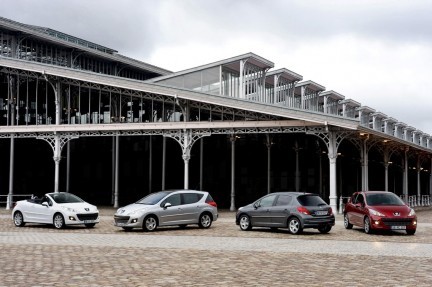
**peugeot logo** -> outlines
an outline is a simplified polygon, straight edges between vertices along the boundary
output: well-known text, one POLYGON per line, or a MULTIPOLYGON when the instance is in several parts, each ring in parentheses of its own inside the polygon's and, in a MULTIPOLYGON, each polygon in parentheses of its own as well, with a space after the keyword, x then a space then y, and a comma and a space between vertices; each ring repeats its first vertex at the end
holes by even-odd
POLYGON ((393 214, 396 216, 400 216, 400 212, 394 212, 393 214))
POLYGON ((89 211, 89 208, 85 208, 85 211, 89 211))

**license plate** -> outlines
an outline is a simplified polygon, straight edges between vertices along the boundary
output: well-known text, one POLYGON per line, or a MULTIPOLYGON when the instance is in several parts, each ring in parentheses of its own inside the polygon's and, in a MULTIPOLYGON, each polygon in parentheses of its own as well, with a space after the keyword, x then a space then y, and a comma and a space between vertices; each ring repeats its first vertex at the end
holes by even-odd
POLYGON ((94 223, 94 220, 84 220, 84 224, 93 223, 94 223))
POLYGON ((127 225, 124 223, 115 223, 115 226, 121 227, 127 225))
POLYGON ((316 210, 315 215, 327 215, 328 212, 326 211, 317 211, 316 210))
POLYGON ((406 228, 406 226, 391 226, 391 229, 396 230, 405 230, 406 228))

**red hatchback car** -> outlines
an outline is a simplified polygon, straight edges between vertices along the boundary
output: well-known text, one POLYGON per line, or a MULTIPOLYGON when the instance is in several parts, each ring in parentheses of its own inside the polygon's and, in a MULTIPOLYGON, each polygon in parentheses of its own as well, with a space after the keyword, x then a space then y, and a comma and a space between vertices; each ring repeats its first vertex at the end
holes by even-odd
POLYGON ((375 230, 404 230, 407 234, 412 235, 416 232, 417 224, 417 218, 414 210, 405 204, 398 196, 391 192, 381 191, 362 191, 360 192, 355 192, 348 201, 344 209, 344 225, 346 229, 351 229, 355 225, 363 228, 366 233, 371 233, 375 230))

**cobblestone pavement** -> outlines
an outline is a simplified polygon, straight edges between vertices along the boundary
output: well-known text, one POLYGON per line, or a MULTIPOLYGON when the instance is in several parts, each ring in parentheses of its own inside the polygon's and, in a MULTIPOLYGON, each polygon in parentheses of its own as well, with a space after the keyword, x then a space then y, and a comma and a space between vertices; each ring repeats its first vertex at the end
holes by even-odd
POLYGON ((416 234, 412 237, 400 232, 367 235, 360 229, 347 230, 343 228, 342 217, 338 215, 336 225, 329 234, 322 235, 314 230, 306 230, 305 234, 294 236, 282 229, 274 233, 262 228, 243 233, 234 223, 234 213, 221 211, 219 218, 210 229, 203 230, 191 225, 186 229, 162 228, 150 234, 140 231, 125 232, 112 225, 114 208, 101 208, 101 222, 92 229, 81 227, 69 227, 63 230, 56 230, 50 226, 31 224, 18 228, 13 225, 9 211, 0 210, 0 286, 307 286, 430 286, 432 281, 432 208, 418 209, 419 226, 416 234))

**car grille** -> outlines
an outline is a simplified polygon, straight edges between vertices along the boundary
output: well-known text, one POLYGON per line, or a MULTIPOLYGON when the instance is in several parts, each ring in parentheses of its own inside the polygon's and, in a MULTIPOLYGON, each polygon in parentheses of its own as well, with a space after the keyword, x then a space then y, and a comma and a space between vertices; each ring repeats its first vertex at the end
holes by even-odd
POLYGON ((382 218, 382 222, 386 225, 389 226, 406 226, 411 224, 412 223, 412 219, 408 218, 382 218))
POLYGON ((114 216, 114 219, 116 223, 127 223, 129 221, 130 217, 131 216, 114 216))
POLYGON ((98 217, 98 213, 92 213, 88 214, 77 214, 78 220, 82 221, 89 220, 96 220, 98 217))

